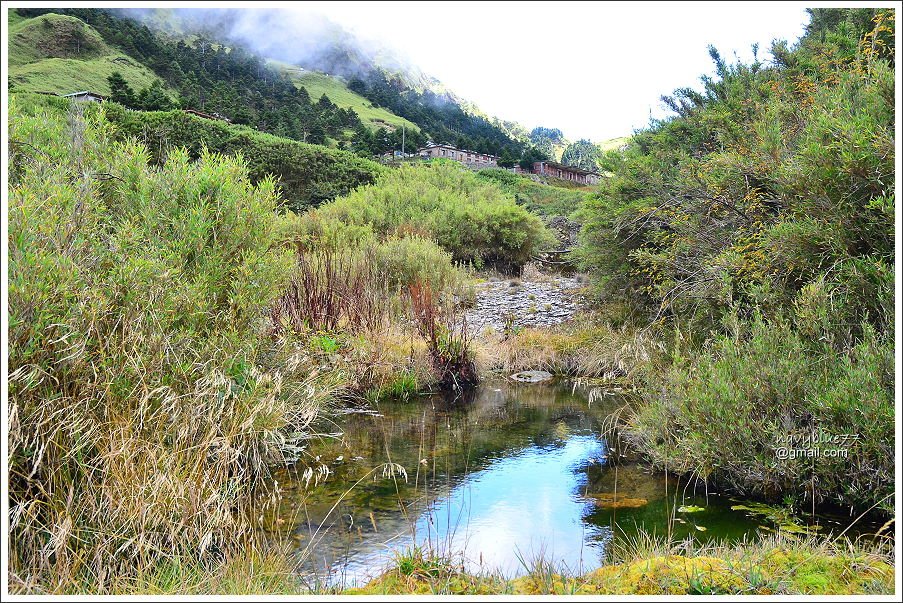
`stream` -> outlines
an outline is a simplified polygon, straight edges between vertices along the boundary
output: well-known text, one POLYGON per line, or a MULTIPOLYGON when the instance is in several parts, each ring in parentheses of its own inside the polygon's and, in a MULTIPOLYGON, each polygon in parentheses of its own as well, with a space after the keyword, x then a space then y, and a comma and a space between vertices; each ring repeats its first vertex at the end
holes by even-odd
MULTIPOLYGON (((680 539, 691 537, 699 541, 753 538, 778 528, 777 519, 750 510, 756 504, 706 491, 703 484, 680 483, 637 464, 608 464, 606 443, 600 436, 605 418, 625 403, 617 394, 602 396, 590 404, 589 389, 568 384, 516 384, 500 381, 486 383, 458 398, 447 395, 420 396, 407 401, 383 400, 374 410, 343 415, 310 449, 332 471, 327 479, 306 485, 304 477, 288 469, 277 476, 284 496, 267 522, 276 537, 290 542, 302 572, 313 583, 345 586, 360 585, 389 568, 395 555, 416 546, 451 556, 469 571, 497 571, 509 576, 524 574, 539 558, 576 574, 599 568, 613 539, 628 538, 639 529, 680 539)), ((819 530, 839 532, 850 519, 819 515, 808 519, 819 530)))

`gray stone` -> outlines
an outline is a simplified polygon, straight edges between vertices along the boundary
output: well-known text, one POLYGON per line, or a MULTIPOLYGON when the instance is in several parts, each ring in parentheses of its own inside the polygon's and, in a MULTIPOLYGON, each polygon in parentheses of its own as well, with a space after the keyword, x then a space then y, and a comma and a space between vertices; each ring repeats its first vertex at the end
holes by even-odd
POLYGON ((534 383, 546 381, 552 379, 553 375, 549 372, 536 370, 532 370, 528 371, 523 371, 510 376, 511 379, 516 381, 528 383, 534 383))

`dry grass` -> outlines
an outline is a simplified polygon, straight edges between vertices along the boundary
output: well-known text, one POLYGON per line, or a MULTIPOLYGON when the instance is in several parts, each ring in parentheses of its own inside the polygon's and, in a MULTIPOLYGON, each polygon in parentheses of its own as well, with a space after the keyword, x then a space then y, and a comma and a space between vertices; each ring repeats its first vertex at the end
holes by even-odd
POLYGON ((277 198, 271 181, 252 187, 241 162, 208 155, 193 164, 184 153, 174 153, 160 169, 148 167, 146 150, 132 143, 115 144, 100 113, 84 114, 80 109, 21 107, 12 102, 10 138, 20 141, 11 168, 9 298, 9 577, 13 591, 110 593, 164 565, 180 564, 213 570, 238 552, 255 526, 255 495, 270 494, 269 466, 294 462, 302 456, 312 423, 331 388, 286 341, 266 337, 265 313, 289 275, 290 259, 275 250, 277 198))
POLYGON ((478 340, 477 362, 482 373, 501 372, 507 374, 527 370, 544 370, 556 375, 591 378, 633 386, 640 384, 651 369, 659 354, 664 351, 664 346, 653 331, 635 329, 628 326, 614 327, 594 314, 584 314, 552 329, 526 329, 507 337, 478 340))

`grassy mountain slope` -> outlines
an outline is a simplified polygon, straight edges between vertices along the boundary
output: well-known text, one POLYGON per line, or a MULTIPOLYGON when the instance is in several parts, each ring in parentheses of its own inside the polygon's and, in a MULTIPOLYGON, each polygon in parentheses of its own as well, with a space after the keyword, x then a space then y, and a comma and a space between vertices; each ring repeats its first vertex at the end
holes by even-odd
POLYGON ((9 11, 9 74, 12 91, 30 91, 53 92, 64 94, 81 90, 90 90, 109 95, 108 75, 118 70, 130 82, 139 89, 146 86, 158 78, 153 72, 132 58, 110 47, 95 29, 74 17, 50 13, 34 18, 23 18, 14 11, 9 11))
POLYGON ((618 137, 609 139, 595 143, 598 148, 603 152, 611 150, 616 150, 629 143, 631 137, 627 136, 618 137))
POLYGON ((267 63, 286 75, 299 87, 303 86, 314 100, 318 99, 324 94, 335 104, 342 108, 351 108, 368 127, 374 128, 385 127, 391 130, 399 128, 404 124, 409 131, 415 130, 419 131, 419 127, 412 122, 396 115, 384 108, 374 106, 372 102, 350 90, 341 78, 314 71, 304 69, 278 61, 271 60, 267 63))

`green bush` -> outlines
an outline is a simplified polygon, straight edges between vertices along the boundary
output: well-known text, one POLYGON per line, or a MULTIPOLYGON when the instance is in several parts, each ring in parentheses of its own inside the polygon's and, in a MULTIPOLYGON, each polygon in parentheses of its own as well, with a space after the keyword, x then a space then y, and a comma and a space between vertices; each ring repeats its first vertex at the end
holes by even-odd
POLYGON ((649 391, 632 427, 640 448, 663 466, 708 477, 739 490, 764 494, 807 491, 816 482, 815 496, 868 507, 893 489, 892 446, 894 294, 894 186, 895 180, 894 13, 885 9, 813 9, 809 31, 795 48, 773 44, 773 63, 728 64, 711 48, 716 74, 703 78, 703 91, 681 88, 665 100, 675 113, 634 136, 623 153, 606 153, 603 168, 612 174, 579 213, 584 223, 579 254, 584 268, 593 274, 602 297, 633 304, 648 320, 678 328, 692 342, 665 382, 664 393, 649 391), (849 461, 818 459, 813 468, 800 462, 777 463, 772 446, 776 434, 806 428, 859 436, 849 461))
POLYGON ((18 588, 77 589, 82 580, 103 584, 103 576, 132 577, 166 560, 188 559, 210 564, 235 547, 253 528, 248 514, 254 490, 268 486, 268 465, 295 457, 324 392, 311 384, 305 362, 283 363, 285 353, 267 337, 267 311, 290 277, 291 254, 279 251, 280 231, 275 184, 269 178, 252 185, 243 162, 203 152, 197 162, 174 150, 160 167, 149 166, 149 151, 133 141, 117 141, 101 107, 54 102, 22 108, 18 96, 11 96, 9 134, 12 144, 9 198, 9 441, 10 575, 27 581, 18 588))
POLYGON ((271 175, 275 177, 283 198, 291 209, 298 210, 317 205, 348 193, 359 186, 374 182, 387 168, 348 152, 300 142, 260 132, 248 127, 198 117, 182 111, 149 112, 133 111, 107 102, 106 117, 115 124, 120 137, 135 137, 146 144, 155 163, 160 164, 172 149, 186 148, 194 159, 199 157, 205 148, 226 155, 241 155, 247 163, 248 172, 253 182, 261 181, 271 175))
POLYGON ((569 181, 549 179, 547 184, 537 182, 528 177, 515 174, 503 169, 493 168, 487 168, 477 172, 477 177, 482 180, 493 183, 514 197, 517 203, 532 212, 542 216, 569 216, 581 208, 584 202, 592 194, 582 190, 574 190, 558 185, 565 182, 573 184, 569 181))
POLYGON ((378 271, 388 282, 392 290, 405 290, 416 282, 427 283, 436 291, 443 291, 459 282, 463 275, 454 265, 451 254, 438 246, 434 242, 415 235, 399 237, 391 237, 378 244, 375 249, 375 259, 378 271))
POLYGON ((738 492, 776 499, 785 493, 797 498, 798 502, 830 500, 858 507, 880 506, 889 511, 893 509, 894 475, 894 347, 891 335, 879 335, 869 326, 864 324, 862 338, 845 354, 839 355, 822 342, 807 342, 782 320, 756 318, 738 323, 735 335, 718 337, 706 350, 691 357, 676 359, 658 393, 650 393, 628 425, 632 442, 659 466, 678 473, 689 473, 738 492), (779 448, 819 449, 819 457, 779 458, 779 448), (805 437, 814 434, 851 438, 841 443, 805 444, 805 437), (847 449, 846 456, 826 457, 825 449, 847 449), (781 440, 800 437, 796 445, 781 440))
POLYGON ((580 252, 584 268, 596 275, 605 295, 637 301, 655 315, 697 322, 703 329, 718 326, 722 314, 738 301, 753 306, 752 291, 767 286, 775 306, 788 304, 800 289, 851 258, 890 263, 893 255, 892 219, 894 170, 894 69, 885 56, 871 55, 870 35, 894 27, 891 13, 874 8, 873 30, 857 30, 848 23, 830 36, 806 36, 792 52, 777 44, 773 50, 779 58, 771 67, 759 63, 729 65, 712 49, 717 76, 706 78, 703 93, 681 88, 668 100, 676 114, 633 136, 625 152, 605 155, 605 169, 613 174, 580 212, 585 225, 580 252))
POLYGON ((497 188, 478 179, 472 172, 450 163, 438 162, 430 165, 404 166, 381 177, 376 184, 360 188, 348 195, 318 209, 316 213, 320 218, 357 226, 368 226, 381 237, 411 234, 434 240, 454 257, 455 261, 472 263, 477 266, 492 265, 507 269, 520 267, 548 242, 550 236, 539 219, 515 203, 512 198, 497 188))

